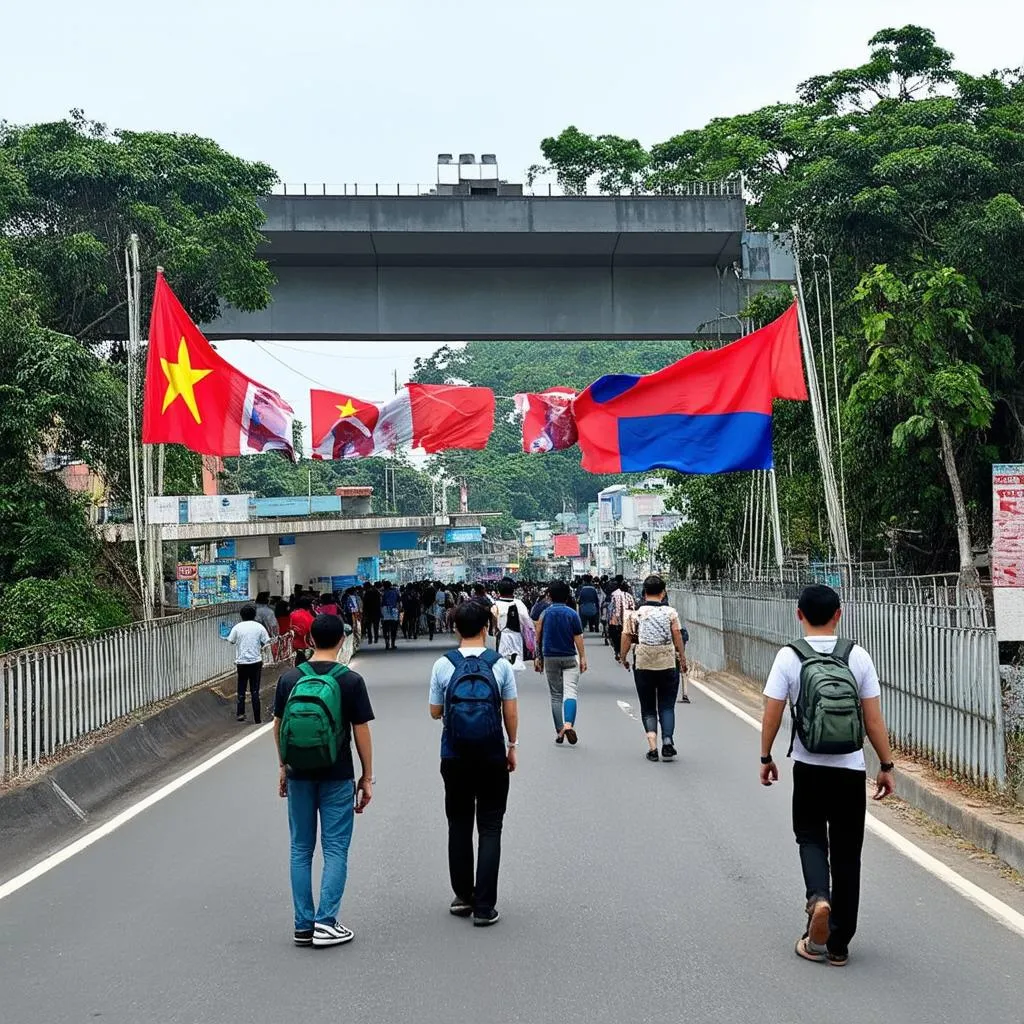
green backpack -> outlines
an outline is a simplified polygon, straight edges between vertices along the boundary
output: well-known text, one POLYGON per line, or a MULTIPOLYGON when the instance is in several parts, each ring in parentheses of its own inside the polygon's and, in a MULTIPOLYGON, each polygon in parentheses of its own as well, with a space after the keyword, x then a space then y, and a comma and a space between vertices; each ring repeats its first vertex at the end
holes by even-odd
POLYGON ((790 645, 801 661, 799 698, 791 707, 795 733, 808 752, 818 754, 848 754, 863 748, 865 733, 859 688, 848 662, 854 645, 849 639, 840 639, 831 653, 819 653, 804 639, 790 645))
POLYGON ((292 768, 305 770, 331 767, 337 759, 339 743, 343 730, 340 679, 349 670, 343 665, 333 665, 326 675, 318 673, 308 661, 299 666, 300 678, 295 684, 286 702, 279 731, 279 751, 282 762, 292 768))

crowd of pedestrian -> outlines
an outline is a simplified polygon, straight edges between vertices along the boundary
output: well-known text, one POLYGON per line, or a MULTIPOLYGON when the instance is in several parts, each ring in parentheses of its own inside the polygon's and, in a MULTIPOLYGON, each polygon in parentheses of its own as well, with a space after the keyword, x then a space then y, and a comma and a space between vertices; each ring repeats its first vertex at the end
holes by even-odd
MULTIPOLYGON (((372 709, 363 676, 338 662, 347 635, 395 650, 399 634, 408 641, 454 633, 459 645, 437 659, 431 671, 428 704, 431 717, 442 722, 441 771, 445 795, 452 914, 484 927, 496 923, 502 828, 518 746, 518 676, 531 664, 547 681, 556 745, 577 745, 581 678, 589 668, 584 636, 600 631, 616 662, 632 673, 650 762, 675 760, 676 702, 686 701, 687 631, 667 599, 665 580, 652 574, 638 587, 638 601, 626 579, 589 576, 542 586, 503 579, 492 586, 420 581, 397 586, 387 581, 350 588, 338 595, 297 590, 287 602, 261 593, 225 639, 236 646, 239 721, 245 721, 245 694, 249 692, 254 721, 261 721, 260 686, 264 652, 282 636, 292 636, 296 667, 281 675, 274 698, 274 730, 280 765, 279 793, 288 799, 295 943, 325 947, 349 942, 354 934, 338 921, 355 815, 365 810, 373 798, 372 709), (324 865, 318 902, 312 895, 312 863, 319 828, 324 865), (354 741, 362 773, 356 778, 351 748, 354 741)), ((863 741, 870 740, 881 762, 874 795, 879 800, 893 792, 891 752, 880 706, 878 675, 866 650, 836 635, 841 612, 838 594, 826 586, 808 586, 800 596, 796 613, 804 637, 781 649, 764 688, 760 782, 768 787, 780 778, 771 751, 787 706, 793 714, 793 824, 805 880, 806 926, 794 949, 801 959, 843 966, 856 928, 866 807, 863 741)))

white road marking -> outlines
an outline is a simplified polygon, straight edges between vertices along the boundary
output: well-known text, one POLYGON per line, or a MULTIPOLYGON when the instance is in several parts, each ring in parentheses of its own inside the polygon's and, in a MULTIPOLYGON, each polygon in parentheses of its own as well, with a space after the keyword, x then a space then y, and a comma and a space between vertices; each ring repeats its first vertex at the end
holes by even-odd
POLYGON ((112 833, 128 822, 263 736, 273 728, 271 722, 254 730, 241 739, 174 779, 98 827, 4 883, 0 885, 0 901, 6 898, 112 833))
POLYGON ((617 704, 622 712, 635 721, 639 720, 633 712, 632 706, 627 702, 618 699, 617 704))
MULTIPOLYGON (((978 907, 1008 929, 1024 937, 1024 915, 976 884, 972 882, 892 828, 869 812, 866 821, 867 830, 891 846, 906 857, 978 907)), ((690 684, 699 690, 702 694, 723 707, 752 728, 760 730, 760 722, 727 699, 691 677, 690 684)))

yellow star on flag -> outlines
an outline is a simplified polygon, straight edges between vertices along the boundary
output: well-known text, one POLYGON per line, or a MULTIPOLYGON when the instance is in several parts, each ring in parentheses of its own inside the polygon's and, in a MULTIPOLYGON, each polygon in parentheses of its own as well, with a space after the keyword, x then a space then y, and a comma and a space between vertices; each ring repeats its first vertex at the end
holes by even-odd
POLYGON ((337 407, 341 416, 344 417, 355 416, 357 409, 351 398, 347 398, 344 404, 337 407))
POLYGON ((183 335, 179 345, 176 364, 162 357, 160 361, 163 372, 168 381, 161 412, 165 413, 174 400, 180 396, 198 425, 202 422, 194 392, 194 385, 201 381, 213 371, 209 369, 195 369, 191 366, 189 350, 183 335))

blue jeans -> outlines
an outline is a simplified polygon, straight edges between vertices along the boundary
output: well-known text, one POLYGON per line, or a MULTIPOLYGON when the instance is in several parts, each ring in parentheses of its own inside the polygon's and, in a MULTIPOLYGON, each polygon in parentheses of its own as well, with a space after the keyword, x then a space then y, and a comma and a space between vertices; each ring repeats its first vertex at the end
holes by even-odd
POLYGON ((296 930, 311 930, 315 922, 335 924, 346 884, 348 855, 353 830, 355 789, 353 781, 311 781, 288 779, 287 795, 291 845, 290 872, 296 930), (318 908, 314 906, 312 888, 312 861, 316 845, 318 815, 324 864, 318 908))

